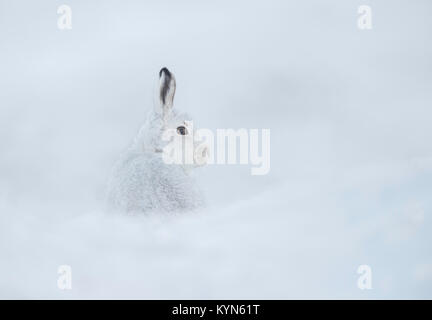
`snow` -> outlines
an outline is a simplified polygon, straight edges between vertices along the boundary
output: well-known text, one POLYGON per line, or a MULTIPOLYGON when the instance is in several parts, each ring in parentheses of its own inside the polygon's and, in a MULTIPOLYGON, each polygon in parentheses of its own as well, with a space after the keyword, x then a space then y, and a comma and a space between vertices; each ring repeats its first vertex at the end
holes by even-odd
POLYGON ((356 28, 357 1, 255 1, 231 2, 165 1, 145 2, 73 1, 73 29, 68 31, 57 30, 57 1, 27 2, 25 13, 19 3, 0 2, 0 215, 0 298, 53 298, 60 299, 93 298, 204 299, 331 298, 431 298, 432 286, 431 213, 432 165, 430 117, 431 85, 430 2, 420 0, 415 6, 395 0, 371 3, 374 29, 366 32, 356 28), (158 72, 163 65, 175 73, 177 81, 175 106, 193 115, 194 128, 271 129, 271 171, 265 176, 252 176, 248 165, 214 165, 196 169, 197 178, 207 198, 208 207, 196 213, 137 216, 112 216, 105 211, 106 184, 112 165, 132 141, 152 105, 158 72), (366 263, 372 270, 372 290, 359 290, 357 268, 366 263), (72 266, 72 290, 59 290, 57 269, 62 265, 72 266))

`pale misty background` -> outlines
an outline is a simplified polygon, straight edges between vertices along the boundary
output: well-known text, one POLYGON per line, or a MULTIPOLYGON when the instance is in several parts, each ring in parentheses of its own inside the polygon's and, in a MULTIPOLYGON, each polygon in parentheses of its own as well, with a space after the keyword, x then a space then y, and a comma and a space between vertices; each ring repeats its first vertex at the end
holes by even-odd
POLYGON ((260 1, 38 1, 0 0, 0 298, 251 298, 432 298, 431 192, 432 188, 431 108, 432 94, 431 1, 356 1, 352 0, 260 1), (106 183, 112 164, 131 141, 152 106, 157 73, 164 65, 175 73, 177 80, 176 107, 193 114, 194 125, 207 128, 269 128, 271 132, 271 172, 264 176, 250 176, 250 166, 208 166, 196 172, 209 204, 203 212, 178 216, 114 217, 105 215, 104 198, 106 183), (57 30, 57 6, 64 4, 72 6, 72 31, 57 30), (64 264, 72 266, 72 291, 57 289, 57 267, 64 264), (359 5, 372 5, 373 30, 360 31, 357 27, 359 5), (357 268, 364 263, 372 268, 372 290, 357 289, 357 268))

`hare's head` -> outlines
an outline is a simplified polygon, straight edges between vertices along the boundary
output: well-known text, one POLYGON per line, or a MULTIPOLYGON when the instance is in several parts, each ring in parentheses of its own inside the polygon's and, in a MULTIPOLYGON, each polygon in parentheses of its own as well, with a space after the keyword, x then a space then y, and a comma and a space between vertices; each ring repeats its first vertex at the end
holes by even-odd
POLYGON ((173 103, 176 89, 176 81, 174 75, 166 68, 162 68, 159 73, 159 102, 154 111, 152 129, 154 134, 156 131, 158 134, 152 137, 156 152, 162 153, 165 162, 170 163, 180 164, 187 168, 205 165, 209 155, 209 148, 205 143, 198 141, 192 118, 185 113, 180 112, 173 107, 173 103))

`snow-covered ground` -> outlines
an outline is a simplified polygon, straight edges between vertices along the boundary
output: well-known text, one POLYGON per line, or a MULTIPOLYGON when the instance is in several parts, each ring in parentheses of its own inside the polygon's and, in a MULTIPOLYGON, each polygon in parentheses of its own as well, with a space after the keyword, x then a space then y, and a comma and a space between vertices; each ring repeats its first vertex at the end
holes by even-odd
POLYGON ((73 28, 68 31, 57 30, 57 7, 68 1, 0 1, 0 298, 432 298, 431 200, 432 184, 431 116, 432 86, 430 1, 354 1, 350 0, 264 1, 131 1, 71 1, 73 28), (104 213, 106 183, 112 165, 136 133, 152 103, 158 70, 163 66, 169 67, 177 77, 176 106, 193 115, 194 125, 209 128, 269 128, 271 132, 271 172, 265 176, 252 176, 248 165, 213 165, 195 171, 209 203, 202 212, 181 215, 122 217, 104 213), (357 7, 365 3, 372 6, 373 30, 357 30, 357 7), (357 287, 359 265, 370 265, 372 272, 372 290, 362 290, 357 287), (72 266, 72 290, 58 290, 58 266, 72 266))

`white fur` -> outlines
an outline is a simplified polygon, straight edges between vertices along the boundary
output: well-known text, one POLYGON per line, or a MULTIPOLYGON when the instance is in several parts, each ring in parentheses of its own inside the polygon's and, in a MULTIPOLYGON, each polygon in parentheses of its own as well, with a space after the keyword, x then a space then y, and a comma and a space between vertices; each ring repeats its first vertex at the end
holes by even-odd
MULTIPOLYGON (((203 205, 203 199, 188 168, 178 164, 167 164, 163 162, 161 150, 167 142, 162 141, 161 136, 164 130, 182 125, 187 120, 192 120, 185 114, 176 112, 172 107, 175 89, 175 78, 171 73, 172 79, 169 85, 165 103, 160 100, 160 105, 150 111, 146 121, 139 131, 132 144, 115 165, 109 183, 108 198, 109 206, 115 210, 128 213, 141 212, 179 212, 193 210, 203 205)), ((164 82, 164 74, 161 75, 161 93, 164 82)))

